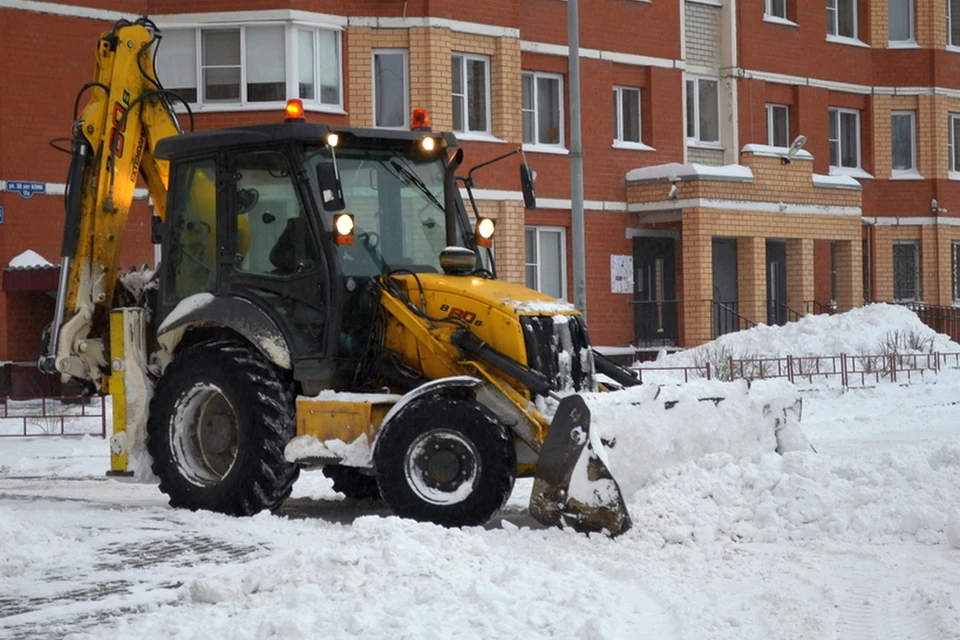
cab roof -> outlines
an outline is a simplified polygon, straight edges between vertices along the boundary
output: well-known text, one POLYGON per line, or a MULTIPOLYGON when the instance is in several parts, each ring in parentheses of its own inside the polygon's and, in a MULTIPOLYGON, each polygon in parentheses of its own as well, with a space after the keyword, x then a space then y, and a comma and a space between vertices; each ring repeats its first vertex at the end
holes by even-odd
POLYGON ((364 148, 383 147, 401 149, 417 144, 425 135, 442 138, 446 147, 458 147, 456 136, 448 132, 441 133, 418 131, 340 127, 331 127, 325 124, 300 122, 283 123, 251 126, 185 133, 163 139, 158 142, 154 156, 161 160, 170 160, 178 157, 208 154, 225 148, 238 147, 263 146, 287 142, 324 144, 329 133, 334 132, 340 135, 339 148, 364 148))

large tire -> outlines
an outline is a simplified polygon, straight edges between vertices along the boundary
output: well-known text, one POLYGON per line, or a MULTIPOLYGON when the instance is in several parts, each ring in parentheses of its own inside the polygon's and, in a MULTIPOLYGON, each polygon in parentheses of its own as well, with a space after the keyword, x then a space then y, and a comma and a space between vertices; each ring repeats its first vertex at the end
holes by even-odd
POLYGON ((266 509, 275 509, 288 497, 300 469, 284 459, 284 447, 295 434, 295 395, 291 384, 284 373, 266 360, 252 347, 238 341, 218 340, 187 348, 169 365, 155 388, 147 428, 147 448, 153 459, 152 471, 160 478, 160 490, 168 495, 171 507, 208 510, 238 516, 252 515, 266 509))
POLYGON ((516 452, 511 434, 489 409, 467 398, 453 395, 431 395, 414 400, 385 426, 375 444, 374 457, 377 480, 383 499, 395 514, 403 517, 450 527, 483 525, 503 506, 512 491, 516 472, 516 452))
POLYGON ((366 474, 355 468, 341 465, 325 465, 322 470, 324 476, 332 480, 334 490, 342 494, 349 499, 362 500, 380 500, 381 497, 375 476, 366 474))

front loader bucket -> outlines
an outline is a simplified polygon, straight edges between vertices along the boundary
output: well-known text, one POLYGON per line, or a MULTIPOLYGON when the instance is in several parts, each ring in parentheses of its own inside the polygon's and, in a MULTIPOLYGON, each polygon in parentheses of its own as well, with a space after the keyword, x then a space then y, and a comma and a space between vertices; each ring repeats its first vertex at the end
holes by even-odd
POLYGON ((570 528, 582 533, 602 532, 614 537, 628 530, 632 524, 619 487, 608 467, 598 438, 591 438, 589 409, 580 395, 570 395, 561 400, 546 438, 542 446, 529 507, 531 515, 542 524, 570 528))

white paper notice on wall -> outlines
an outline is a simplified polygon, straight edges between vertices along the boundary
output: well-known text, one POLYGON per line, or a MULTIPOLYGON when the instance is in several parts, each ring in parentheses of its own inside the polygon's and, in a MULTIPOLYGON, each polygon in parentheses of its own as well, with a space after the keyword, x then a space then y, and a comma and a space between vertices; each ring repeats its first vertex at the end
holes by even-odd
POLYGON ((631 255, 610 255, 610 261, 611 283, 611 293, 618 293, 629 294, 633 293, 634 284, 633 267, 633 260, 631 255))

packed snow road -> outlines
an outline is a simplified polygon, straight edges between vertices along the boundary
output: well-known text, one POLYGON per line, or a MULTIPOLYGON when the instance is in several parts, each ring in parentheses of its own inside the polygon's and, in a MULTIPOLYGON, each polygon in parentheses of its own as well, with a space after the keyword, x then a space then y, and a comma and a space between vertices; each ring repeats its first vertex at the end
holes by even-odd
MULTIPOLYGON (((631 487, 627 499, 635 528, 616 540, 539 528, 524 512, 531 483, 520 480, 504 514, 485 528, 449 530, 394 518, 376 504, 342 500, 318 472, 303 474, 282 513, 245 519, 170 510, 154 485, 104 479, 109 457, 103 440, 0 439, 0 639, 103 638, 131 635, 141 638, 481 638, 834 639, 960 639, 960 372, 945 372, 925 383, 844 392, 825 388, 804 392, 803 431, 817 451, 737 455, 691 446, 704 425, 664 424, 648 436, 651 449, 636 461, 648 469, 613 468, 631 487)), ((729 437, 749 433, 748 425, 726 424, 729 437)))

